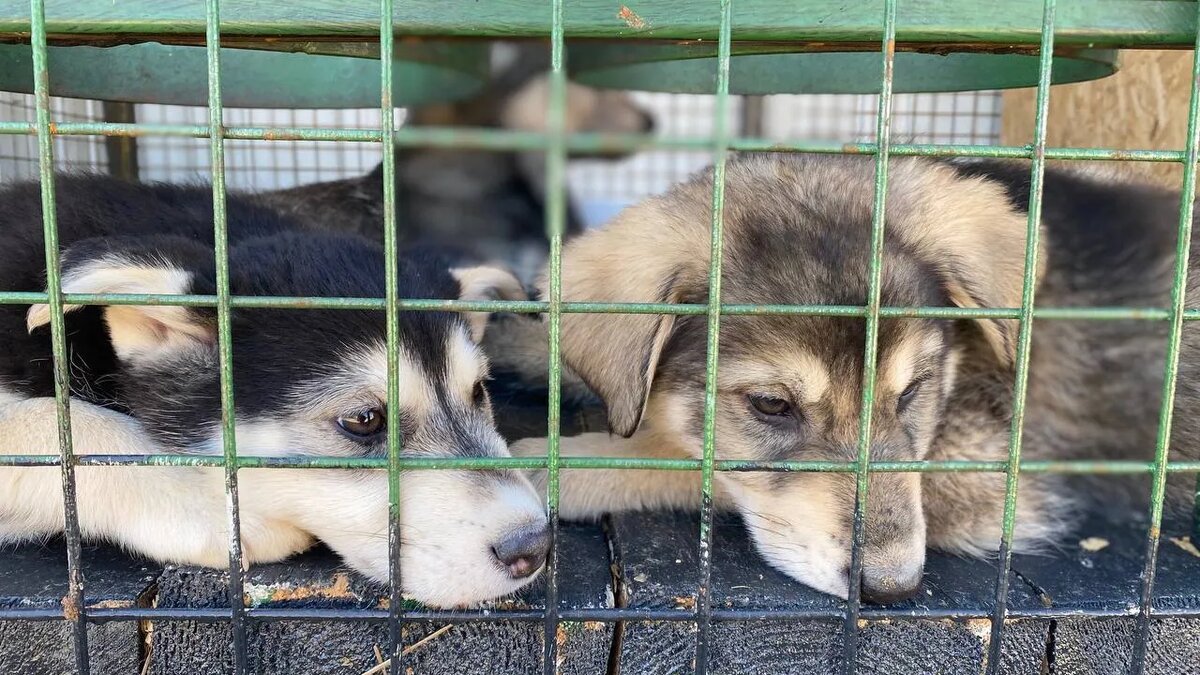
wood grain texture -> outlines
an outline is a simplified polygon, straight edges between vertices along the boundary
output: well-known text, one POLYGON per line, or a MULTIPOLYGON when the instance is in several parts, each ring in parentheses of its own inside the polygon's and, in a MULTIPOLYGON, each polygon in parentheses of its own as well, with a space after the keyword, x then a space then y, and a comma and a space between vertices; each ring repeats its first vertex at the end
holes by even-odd
MULTIPOLYGON (((6 547, 0 555, 0 608, 59 609, 67 590, 67 573, 62 540, 53 540, 42 546, 6 547)), ((27 622, 0 620, 0 673, 7 675, 39 675, 74 672, 75 664, 71 625, 62 621, 27 622)), ((128 557, 116 549, 90 546, 83 549, 86 606, 124 608, 146 605, 158 571, 154 565, 128 557)), ((97 675, 131 675, 139 671, 140 632, 138 625, 130 621, 90 625, 88 631, 91 672, 97 675)))
MULTIPOLYGON (((1166 150, 1182 150, 1186 143, 1187 113, 1190 93, 1192 52, 1160 51, 1128 51, 1121 55, 1117 74, 1108 78, 1084 83, 1056 86, 1051 89, 1047 136, 1047 145, 1069 147, 1166 150)), ((1033 141, 1035 89, 1023 89, 1004 92, 1000 142, 1007 145, 1024 145, 1033 141)), ((1108 169, 1131 178, 1152 181, 1178 190, 1182 181, 1182 166, 1173 163, 1124 162, 1105 164, 1108 169)))
MULTIPOLYGON (((309 674, 316 675, 357 675, 375 665, 375 646, 387 654, 387 625, 382 623, 273 621, 249 624, 250 672, 259 675, 309 674)), ((405 658, 404 667, 415 675, 518 673, 539 671, 544 626, 538 622, 475 622, 457 625, 427 641, 405 658)), ((281 608, 384 608, 387 590, 345 570, 338 559, 326 551, 315 551, 284 563, 252 568, 245 581, 251 606, 281 608)), ((161 675, 225 673, 232 660, 228 625, 191 622, 155 622, 149 672, 161 675)), ((560 535, 560 606, 574 608, 610 608, 613 596, 606 541, 599 526, 563 526, 560 535)), ((561 624, 558 635, 561 673, 587 675, 603 672, 607 666, 614 625, 590 622, 561 624)), ((228 607, 225 573, 197 568, 167 568, 158 583, 158 607, 228 607)), ((536 586, 513 599, 497 603, 506 610, 543 607, 542 588, 536 586)), ((442 627, 438 624, 416 623, 405 625, 404 642, 410 646, 442 627)))
MULTIPOLYGON (((611 531, 622 593, 629 607, 682 609, 694 606, 697 571, 698 519, 685 514, 614 516, 611 531)), ((807 620, 795 622, 717 622, 712 626, 711 673, 790 673, 812 675, 841 672, 842 624, 836 620, 807 620)), ((981 672, 988 637, 986 621, 907 620, 867 622, 860 635, 860 672, 884 674, 981 672)), ((737 518, 721 518, 714 532, 712 597, 714 609, 839 609, 840 601, 796 583, 769 567, 753 550, 737 518)), ((694 656, 695 626, 679 622, 633 622, 626 625, 620 659, 626 673, 669 673, 689 671, 694 656)), ((914 608, 989 607, 997 571, 993 564, 934 555, 929 561, 924 592, 904 606, 914 608)), ((1003 673, 1036 675, 1040 671, 1049 623, 1042 621, 1013 622, 1006 633, 1003 673)), ((1013 578, 1010 607, 1039 607, 1040 600, 1030 587, 1013 578)))
MULTIPOLYGON (((1078 540, 1065 542, 1062 551, 1053 556, 1021 556, 1014 558, 1014 569, 1040 592, 1052 606, 1075 609, 1082 616, 1056 621, 1051 656, 1059 675, 1114 675, 1128 671, 1137 618, 1134 614, 1110 619, 1086 618, 1085 611, 1100 609, 1128 609, 1137 607, 1140 585, 1138 579, 1143 566, 1147 522, 1143 503, 1124 508, 1096 507, 1077 531, 1078 540), (1078 543, 1089 537, 1091 542, 1104 541, 1108 545, 1091 552, 1078 543)), ((1161 609, 1200 608, 1200 557, 1181 544, 1189 529, 1187 517, 1175 516, 1165 520, 1160 548, 1154 593, 1154 607, 1161 609)), ((1152 621, 1146 673, 1157 675, 1182 675, 1200 673, 1200 619, 1171 619, 1152 621)))

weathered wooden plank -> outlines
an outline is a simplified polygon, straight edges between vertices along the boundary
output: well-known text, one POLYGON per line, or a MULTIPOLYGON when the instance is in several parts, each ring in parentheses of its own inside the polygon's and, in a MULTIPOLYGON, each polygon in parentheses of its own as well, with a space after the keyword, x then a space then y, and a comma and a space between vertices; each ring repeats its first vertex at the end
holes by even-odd
MULTIPOLYGON (((1141 505, 1094 512, 1077 532, 1079 537, 1054 556, 1015 556, 1014 569, 1057 607, 1079 610, 1081 617, 1055 621, 1051 658, 1059 675, 1112 675, 1128 672, 1137 621, 1135 614, 1138 604, 1146 541, 1146 519, 1141 505), (1082 614, 1100 609, 1128 611, 1127 615, 1115 618, 1088 618, 1082 614)), ((1159 555, 1153 606, 1160 609, 1200 608, 1200 554, 1191 547, 1186 516, 1166 520, 1159 555)), ((1166 674, 1200 673, 1200 619, 1155 619, 1151 625, 1146 674, 1166 674)))
MULTIPOLYGON (((1167 0, 1112 0, 1093 2, 1060 2, 1056 19, 1056 42, 1061 45, 1155 45, 1190 46, 1194 32, 1194 3, 1167 0)), ((1042 0, 968 1, 915 0, 898 4, 896 39, 901 42, 978 42, 1035 44, 1039 41, 1042 0)), ((794 40, 877 43, 882 35, 883 1, 810 0, 800 3, 748 0, 733 4, 733 40, 794 40)), ((573 0, 565 4, 565 32, 572 37, 649 37, 665 39, 717 39, 720 6, 709 0, 659 0, 623 3, 606 0, 573 0)), ((379 4, 371 0, 344 0, 335 4, 318 0, 227 0, 221 3, 223 35, 328 36, 371 41, 378 39, 379 4)), ((542 0, 489 0, 485 2, 447 2, 443 0, 413 0, 396 4, 394 18, 398 34, 509 37, 550 35, 550 5, 542 0)), ((204 5, 190 0, 140 0, 114 3, 107 0, 50 0, 45 4, 50 34, 204 35, 204 5)), ((29 32, 29 4, 20 0, 0 0, 0 34, 21 35, 29 32)))
MULTIPOLYGON (((376 664, 375 648, 388 652, 387 626, 378 622, 252 622, 249 628, 250 672, 262 675, 305 674, 359 674, 376 664)), ((405 657, 405 670, 415 675, 517 673, 538 671, 542 652, 543 625, 539 622, 462 623, 432 637, 405 657)), ((246 578, 247 601, 254 607, 305 608, 386 608, 387 590, 349 572, 327 551, 316 551, 281 564, 253 567, 246 578)), ((228 625, 157 621, 152 632, 150 673, 163 675, 225 673, 232 658, 228 625)), ((613 595, 607 547, 602 530, 595 526, 563 526, 560 538, 560 605, 564 608, 611 608, 613 595)), ((587 675, 606 671, 613 631, 612 623, 562 623, 558 635, 561 673, 587 675)), ((158 607, 227 607, 226 573, 196 568, 167 568, 159 583, 158 607)), ((497 606, 511 609, 544 607, 543 588, 536 586, 497 606)), ((412 646, 437 631, 442 626, 416 622, 405 627, 404 642, 412 646)))
MULTIPOLYGON (((697 576, 698 522, 695 516, 679 514, 613 516, 611 531, 620 587, 627 606, 641 608, 694 608, 697 576)), ((723 621, 712 625, 710 673, 778 673, 817 674, 841 672, 842 622, 836 619, 787 622, 723 621)), ((988 643, 988 621, 895 620, 865 622, 860 637, 860 672, 886 674, 980 672, 988 643)), ((714 609, 837 610, 842 602, 799 584, 766 565, 752 547, 738 518, 722 518, 714 530, 712 596, 714 609)), ((914 609, 990 608, 997 570, 992 563, 932 555, 929 560, 923 593, 906 605, 914 609)), ((669 673, 689 671, 694 657, 695 626, 678 622, 629 622, 625 627, 620 656, 622 667, 638 673, 669 673)), ((1003 673, 1039 674, 1048 631, 1048 621, 1012 621, 1006 631, 1003 673)), ((1027 585, 1013 578, 1010 607, 1037 607, 1040 601, 1027 585)))
MULTIPOLYGON (((68 589, 64 545, 60 539, 43 545, 28 545, 6 549, 0 557, 0 608, 59 609, 68 589)), ((7 675, 39 675, 74 672, 75 664, 71 625, 64 621, 33 622, 9 620, 0 622, 0 673, 7 675)), ((87 546, 83 551, 86 603, 88 607, 126 608, 148 604, 150 592, 158 573, 158 566, 130 558, 114 548, 87 546)), ((130 675, 139 671, 140 627, 134 622, 112 622, 90 626, 88 631, 91 672, 97 675, 130 675)))

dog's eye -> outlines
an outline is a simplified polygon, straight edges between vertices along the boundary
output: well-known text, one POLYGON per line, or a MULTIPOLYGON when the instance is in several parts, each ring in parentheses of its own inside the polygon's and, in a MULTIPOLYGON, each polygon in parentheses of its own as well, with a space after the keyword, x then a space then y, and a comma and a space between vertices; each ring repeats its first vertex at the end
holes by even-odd
POLYGON ((348 435, 357 439, 365 439, 374 437, 385 431, 385 415, 381 409, 370 409, 349 415, 339 417, 336 421, 339 428, 348 435))
POLYGON ((897 410, 901 411, 907 407, 915 397, 923 383, 929 378, 926 374, 914 380, 902 391, 897 400, 897 410))
POLYGON ((487 400, 487 395, 486 390, 482 381, 479 381, 475 383, 472 394, 473 402, 478 407, 484 406, 487 400))
POLYGON ((766 416, 775 417, 787 417, 792 415, 792 407, 790 403, 783 399, 768 396, 756 395, 748 395, 747 398, 752 407, 759 413, 766 416))

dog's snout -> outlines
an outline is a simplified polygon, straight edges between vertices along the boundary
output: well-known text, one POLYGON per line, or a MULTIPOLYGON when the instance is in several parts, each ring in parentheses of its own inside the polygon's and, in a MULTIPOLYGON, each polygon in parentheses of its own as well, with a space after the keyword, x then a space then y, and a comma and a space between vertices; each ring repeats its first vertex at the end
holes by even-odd
POLYGON ((546 523, 541 522, 510 532, 492 546, 492 552, 499 563, 503 565, 512 578, 517 579, 529 577, 538 571, 545 562, 550 543, 550 533, 546 523))
POLYGON ((655 131, 656 125, 656 121, 653 115, 645 112, 642 116, 642 131, 646 133, 651 133, 655 131))
POLYGON ((888 605, 898 603, 913 597, 920 587, 920 574, 910 579, 903 579, 893 574, 870 574, 864 571, 861 588, 861 597, 866 602, 879 605, 888 605))

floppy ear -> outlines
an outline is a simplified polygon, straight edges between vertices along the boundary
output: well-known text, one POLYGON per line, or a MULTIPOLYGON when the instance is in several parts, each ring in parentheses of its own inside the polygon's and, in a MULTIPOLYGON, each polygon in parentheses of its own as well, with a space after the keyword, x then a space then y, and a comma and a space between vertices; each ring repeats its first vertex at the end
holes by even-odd
MULTIPOLYGON (((115 293, 172 295, 211 291, 214 261, 212 249, 185 238, 162 236, 137 239, 113 238, 83 240, 63 252, 61 289, 66 293, 97 294, 115 293)), ((113 347, 119 359, 128 362, 153 359, 172 351, 199 343, 210 344, 215 340, 215 323, 202 312, 191 308, 174 306, 128 306, 114 305, 106 308, 104 314, 113 347)), ((31 305, 27 313, 27 328, 31 332, 50 322, 50 310, 47 304, 31 305)), ((63 311, 70 312, 79 309, 81 305, 66 305, 63 311)))
MULTIPOLYGON (((528 294, 518 279, 510 271, 497 267, 485 265, 467 268, 454 268, 449 271, 458 282, 460 287, 460 300, 477 301, 504 300, 509 301, 529 300, 528 294)), ((490 313, 485 312, 465 312, 473 340, 477 343, 484 337, 490 313)))
MULTIPOLYGON (((703 270, 707 265, 707 215, 700 215, 681 213, 671 213, 665 201, 653 199, 628 208, 602 229, 586 232, 569 243, 563 253, 562 300, 574 302, 675 303, 703 292, 703 270)), ((640 424, 663 349, 675 323, 675 315, 564 313, 561 318, 561 347, 564 360, 605 402, 611 432, 630 437, 640 424)), ((686 210, 687 204, 681 200, 672 205, 686 210)), ((697 202, 707 209, 703 199, 697 202)))
MULTIPOLYGON (((1014 208, 1001 184, 984 179, 956 174, 947 166, 928 167, 924 178, 929 183, 920 187, 925 203, 920 223, 910 223, 899 232, 925 253, 922 257, 936 268, 953 305, 964 308, 1017 308, 1021 305, 1026 244, 1027 213, 1014 208)), ((1002 364, 1009 366, 1015 362, 1019 321, 1007 319, 978 319, 976 323, 984 339, 1002 364)), ((1045 257, 1039 257, 1035 279, 1040 282, 1044 269, 1045 257)))

